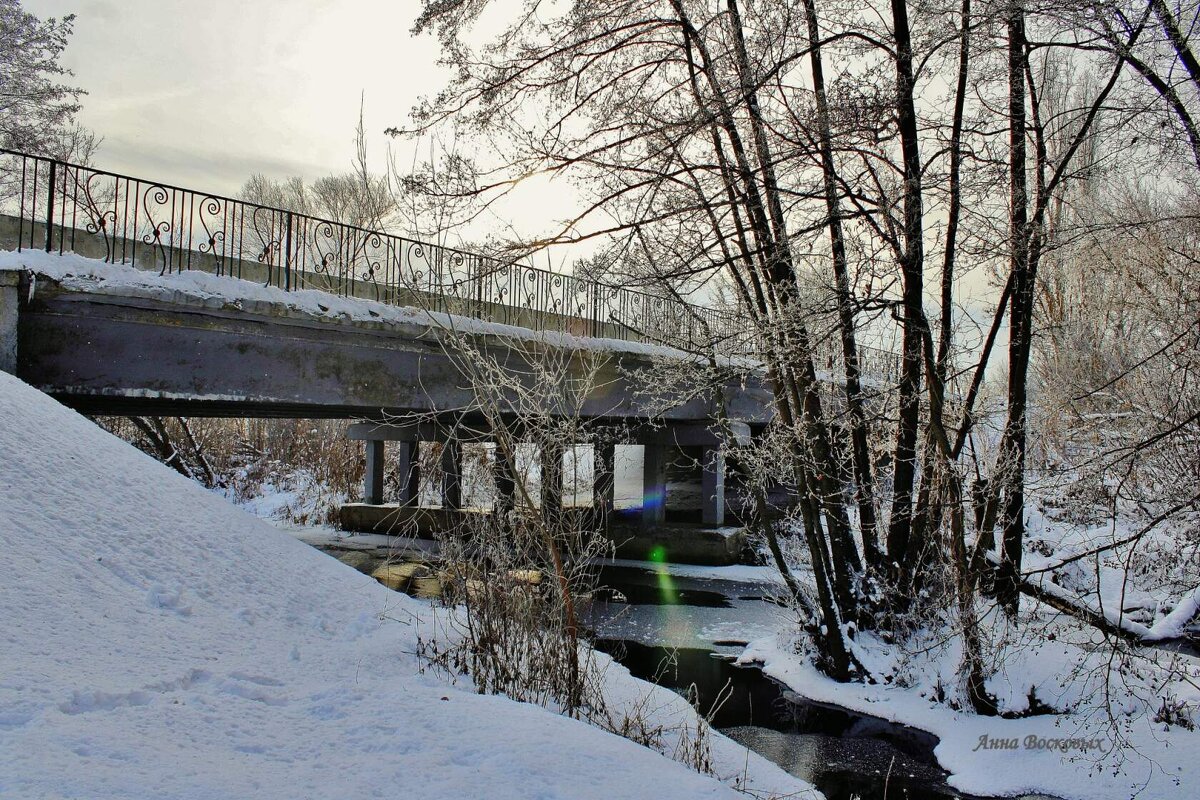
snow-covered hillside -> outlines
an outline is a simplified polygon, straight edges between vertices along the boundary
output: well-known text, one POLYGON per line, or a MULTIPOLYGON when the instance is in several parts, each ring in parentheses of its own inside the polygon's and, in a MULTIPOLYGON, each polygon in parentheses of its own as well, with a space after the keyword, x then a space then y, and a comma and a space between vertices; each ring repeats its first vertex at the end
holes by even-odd
MULTIPOLYGON (((207 492, 7 374, 0 377, 0 798, 316 798, 393 796, 518 798, 731 797, 734 790, 624 739, 536 707, 474 693, 464 681, 455 686, 419 669, 414 643, 435 612, 430 606, 395 593, 207 492)), ((720 736, 714 744, 717 766, 729 775, 747 765, 760 788, 791 793, 806 787, 720 736)), ((650 706, 679 711, 680 699, 663 692, 650 706)), ((633 694, 633 680, 614 666, 623 693, 633 694)))

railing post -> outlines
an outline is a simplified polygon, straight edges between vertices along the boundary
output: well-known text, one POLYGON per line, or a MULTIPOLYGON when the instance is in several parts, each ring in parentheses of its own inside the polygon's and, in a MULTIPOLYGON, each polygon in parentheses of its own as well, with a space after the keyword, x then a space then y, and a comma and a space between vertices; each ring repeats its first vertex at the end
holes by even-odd
POLYGON ((476 305, 476 315, 482 318, 484 317, 484 301, 483 278, 485 271, 482 267, 482 257, 478 256, 474 257, 468 255, 469 273, 468 280, 473 282, 475 289, 474 294, 474 298, 476 305))
MULTIPOLYGON (((21 252, 23 247, 24 221, 25 223, 25 203, 27 179, 27 164, 28 160, 27 156, 21 155, 21 167, 20 202, 18 222, 17 252, 21 252)), ((32 248, 33 228, 36 226, 31 225, 31 236, 30 245, 32 248)), ((33 200, 34 204, 37 200, 33 200)))
POLYGON ((50 168, 48 184, 47 198, 46 232, 45 251, 49 254, 52 250, 52 233, 54 206, 54 196, 56 176, 56 161, 50 160, 50 168))
POLYGON ((286 216, 285 253, 285 261, 284 265, 285 273, 285 291, 290 291, 290 282, 292 263, 292 242, 293 220, 292 212, 288 211, 286 216))
POLYGON ((591 313, 590 326, 591 334, 594 338, 599 335, 599 296, 600 288, 598 283, 592 281, 591 288, 591 313))

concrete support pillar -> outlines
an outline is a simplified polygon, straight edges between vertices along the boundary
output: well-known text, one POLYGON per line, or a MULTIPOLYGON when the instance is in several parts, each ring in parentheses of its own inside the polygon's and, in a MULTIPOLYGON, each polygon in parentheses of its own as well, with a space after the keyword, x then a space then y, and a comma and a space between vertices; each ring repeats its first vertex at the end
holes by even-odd
POLYGON ((460 509, 462 505, 462 474, 461 469, 462 443, 453 438, 443 444, 441 456, 442 488, 442 507, 448 509, 460 509))
POLYGON ((594 445, 593 484, 593 507, 598 518, 605 519, 613 512, 615 496, 615 444, 610 441, 598 442, 594 445))
POLYGON ((0 371, 15 374, 17 369, 17 350, 19 291, 21 272, 16 270, 0 270, 0 371))
POLYGON ((556 514, 562 511, 563 505, 563 459, 564 447, 557 443, 545 443, 540 448, 541 490, 541 505, 544 514, 556 514))
POLYGON ((666 472, 667 456, 665 444, 650 442, 644 445, 643 494, 641 519, 643 527, 653 527, 665 521, 666 498, 666 472))
POLYGON ((720 526, 724 524, 725 518, 725 457, 720 447, 706 446, 702 448, 702 521, 704 525, 720 526))
POLYGON ((419 480, 418 443, 414 441, 400 441, 396 443, 399 472, 400 488, 398 501, 401 506, 414 506, 419 504, 419 480))
POLYGON ((516 473, 515 454, 504 452, 498 444, 494 450, 494 476, 496 496, 495 506, 497 513, 505 514, 515 509, 516 495, 516 473))
POLYGON ((384 471, 385 441, 379 440, 365 440, 366 458, 366 464, 364 476, 364 502, 373 505, 383 504, 383 481, 384 471))

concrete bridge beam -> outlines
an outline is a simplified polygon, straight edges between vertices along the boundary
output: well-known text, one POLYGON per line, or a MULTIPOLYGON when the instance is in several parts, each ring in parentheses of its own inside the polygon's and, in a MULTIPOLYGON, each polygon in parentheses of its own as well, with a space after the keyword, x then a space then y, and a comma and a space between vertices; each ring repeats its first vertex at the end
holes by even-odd
POLYGON ((430 420, 388 423, 360 422, 349 425, 347 429, 347 437, 352 440, 378 440, 399 442, 438 441, 445 433, 445 428, 430 420))
MULTIPOLYGON (((15 277, 6 278, 5 302, 20 301, 18 373, 23 380, 88 414, 361 418, 471 409, 476 399, 446 348, 447 331, 412 314, 370 310, 374 317, 349 319, 316 310, 307 303, 252 297, 235 300, 205 295, 170 285, 127 288, 101 281, 94 288, 39 275, 31 298, 18 291, 15 277)), ((653 418, 683 424, 710 419, 718 405, 717 391, 724 391, 723 405, 734 418, 765 425, 771 417, 771 396, 757 373, 710 392, 680 397, 678 406, 663 411, 660 402, 645 400, 639 377, 654 361, 637 346, 612 342, 597 373, 591 368, 591 355, 567 353, 573 342, 549 334, 545 342, 497 330, 476 337, 484 352, 532 387, 529 366, 543 351, 555 358, 569 356, 568 380, 585 380, 594 386, 578 407, 585 417, 619 422, 653 418)), ((11 332, 10 310, 5 309, 3 330, 11 332)))

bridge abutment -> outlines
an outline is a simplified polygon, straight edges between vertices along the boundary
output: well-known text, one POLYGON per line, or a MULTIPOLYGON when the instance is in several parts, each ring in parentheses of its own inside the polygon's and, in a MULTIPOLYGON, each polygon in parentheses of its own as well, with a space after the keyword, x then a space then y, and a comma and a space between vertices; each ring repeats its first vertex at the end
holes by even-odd
POLYGON ((702 448, 701 466, 702 476, 701 485, 702 492, 701 507, 703 524, 711 526, 723 526, 725 521, 725 456, 720 446, 706 446, 702 448))
POLYGON ((566 502, 566 450, 578 446, 575 442, 527 443, 517 428, 507 430, 505 438, 450 422, 425 419, 419 422, 355 423, 348 428, 349 438, 364 441, 368 461, 364 486, 365 503, 346 504, 342 511, 344 529, 381 533, 402 532, 430 538, 460 522, 463 514, 508 513, 518 506, 517 481, 528 482, 528 476, 521 474, 514 449, 534 448, 533 458, 541 474, 540 489, 531 500, 537 508, 527 512, 578 518, 573 524, 601 524, 615 543, 618 557, 651 559, 665 555, 683 562, 725 564, 737 562, 744 536, 726 530, 726 461, 719 436, 703 423, 683 423, 631 434, 623 442, 644 447, 641 506, 630 513, 615 510, 617 449, 622 437, 613 438, 602 422, 591 445, 593 472, 589 507, 576 508, 566 502), (701 500, 697 522, 668 522, 668 469, 685 448, 690 462, 698 466, 701 500), (467 499, 462 470, 464 445, 492 443, 491 475, 483 480, 493 487, 492 509, 480 508, 479 496, 467 499), (422 507, 416 491, 419 443, 437 446, 438 473, 435 483, 442 491, 440 508, 422 507), (399 468, 398 502, 383 491, 384 454, 389 454, 388 469, 399 468))
POLYGON ((18 270, 0 270, 0 371, 15 374, 17 370, 18 318, 22 272, 18 270))
MULTIPOLYGON (((365 463, 363 496, 365 505, 419 506, 420 467, 418 455, 421 442, 438 445, 439 474, 437 484, 443 510, 461 510, 464 506, 463 461, 464 440, 446 425, 432 422, 386 424, 355 423, 348 430, 348 437, 365 442, 365 463), (391 502, 384 494, 386 444, 394 444, 399 478, 398 498, 391 502)), ((664 431, 636 438, 644 449, 641 480, 642 496, 637 519, 642 530, 652 530, 665 522, 668 499, 667 469, 677 448, 688 447, 699 451, 700 522, 707 527, 721 527, 726 521, 726 462, 723 447, 713 432, 699 423, 670 426, 664 431)), ((539 444, 536 457, 541 477, 537 501, 544 514, 555 514, 564 511, 564 454, 574 443, 539 444)), ((615 510, 616 442, 606 439, 593 443, 591 503, 593 517, 606 520, 615 510)), ((514 454, 494 444, 492 454, 493 511, 504 513, 516 508, 518 472, 514 454)), ((476 433, 471 441, 488 441, 487 435, 476 433)))

